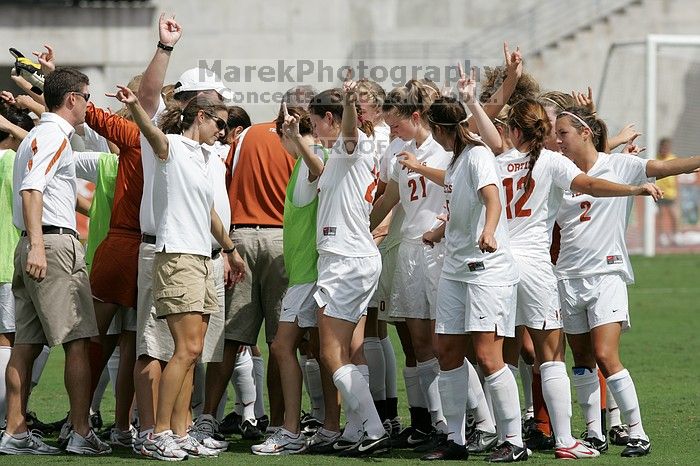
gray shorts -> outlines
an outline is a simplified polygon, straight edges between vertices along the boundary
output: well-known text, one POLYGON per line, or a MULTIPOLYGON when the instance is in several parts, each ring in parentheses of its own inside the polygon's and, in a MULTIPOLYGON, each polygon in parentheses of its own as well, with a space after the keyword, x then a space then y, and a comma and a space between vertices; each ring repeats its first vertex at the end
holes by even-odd
POLYGON ((0 334, 15 333, 15 299, 12 290, 12 283, 0 283, 0 334))

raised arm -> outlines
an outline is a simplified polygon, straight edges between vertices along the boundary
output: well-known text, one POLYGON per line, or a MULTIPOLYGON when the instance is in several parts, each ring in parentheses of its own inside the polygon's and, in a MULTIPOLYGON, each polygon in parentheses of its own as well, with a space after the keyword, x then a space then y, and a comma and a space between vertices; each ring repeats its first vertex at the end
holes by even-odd
POLYGON ((646 166, 646 173, 648 177, 653 177, 658 179, 681 174, 694 172, 700 169, 700 156, 694 156, 692 157, 682 157, 670 160, 649 160, 646 166))
POLYGON ((168 156, 169 143, 167 138, 163 132, 151 122, 151 118, 146 112, 140 104, 138 99, 134 93, 126 86, 117 86, 119 90, 114 94, 106 94, 107 96, 116 98, 121 102, 127 105, 132 114, 134 121, 138 126, 141 132, 151 146, 156 156, 162 160, 167 160, 168 156))
POLYGON ((91 104, 87 106, 86 117, 86 124, 101 136, 117 145, 119 148, 130 147, 140 147, 140 133, 138 125, 119 115, 110 113, 91 104))
POLYGON ((610 152, 616 148, 622 145, 628 144, 642 134, 634 128, 635 124, 631 123, 624 126, 622 130, 616 135, 608 138, 607 145, 607 152, 610 152))
POLYGON ((182 31, 181 27, 175 20, 174 16, 168 17, 162 13, 159 18, 159 44, 152 59, 144 73, 137 93, 138 99, 149 118, 153 118, 158 108, 162 89, 172 49, 180 39, 182 31))
POLYGON ((430 181, 444 187, 445 170, 430 167, 420 164, 417 160, 415 155, 407 151, 403 151, 396 155, 399 157, 398 163, 407 168, 424 176, 430 181))
POLYGON ((660 199, 663 195, 662 190, 652 183, 647 183, 637 186, 620 184, 612 182, 599 178, 592 177, 583 173, 575 177, 571 184, 571 189, 577 192, 591 195, 595 197, 619 197, 641 195, 650 195, 656 200, 660 199))
POLYGON ((352 80, 352 70, 349 68, 343 86, 343 90, 344 94, 343 99, 343 115, 341 123, 341 134, 348 154, 353 154, 357 145, 358 132, 357 121, 357 112, 356 103, 357 101, 356 82, 352 80))
MULTIPOLYGON (((522 74, 523 67, 522 60, 522 55, 518 46, 515 52, 510 52, 507 43, 504 43, 503 49, 505 58, 506 76, 502 84, 484 105, 484 110, 490 119, 495 118, 500 112, 512 95, 522 74)), ((472 128, 470 122, 470 130, 476 132, 476 127, 472 128)), ((476 125, 475 121, 473 124, 476 125)))
POLYGON ((302 157, 304 162, 309 170, 309 181, 313 181, 320 176, 324 169, 324 162, 315 154, 311 148, 314 144, 313 136, 302 136, 299 131, 299 118, 288 113, 286 103, 282 102, 282 107, 285 120, 282 126, 282 131, 294 144, 298 152, 302 157))
POLYGON ((458 66, 460 74, 460 78, 458 82, 458 89, 460 100, 465 103, 471 113, 473 121, 476 123, 477 131, 483 140, 490 148, 497 155, 503 152, 504 147, 502 138, 492 121, 486 113, 475 95, 476 87, 476 82, 475 77, 476 67, 471 68, 468 78, 465 74, 460 62, 458 66))
POLYGON ((0 131, 8 133, 14 138, 21 141, 27 136, 28 132, 22 128, 14 124, 5 118, 4 116, 0 115, 0 131))

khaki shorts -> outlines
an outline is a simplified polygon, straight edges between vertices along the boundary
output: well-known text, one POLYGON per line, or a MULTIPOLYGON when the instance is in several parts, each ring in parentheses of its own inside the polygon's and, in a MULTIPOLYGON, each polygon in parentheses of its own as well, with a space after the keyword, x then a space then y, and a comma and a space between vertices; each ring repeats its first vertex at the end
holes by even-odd
POLYGON ((255 345, 264 319, 265 322, 265 336, 268 343, 272 342, 276 332, 280 314, 281 301, 287 289, 288 280, 284 266, 282 234, 282 228, 257 229, 253 228, 241 228, 232 231, 230 236, 246 265, 246 274, 243 282, 226 291, 226 316, 225 339, 241 342, 247 345, 255 345))
POLYGON ((223 359, 225 314, 224 310, 225 302, 224 265, 224 255, 220 255, 215 259, 211 260, 212 267, 217 300, 217 305, 220 312, 210 314, 201 357, 201 361, 206 363, 211 362, 221 362, 223 359))
POLYGON ((192 312, 207 314, 219 312, 219 308, 214 281, 211 259, 208 257, 191 254, 156 252, 153 267, 153 291, 156 313, 159 318, 164 318, 169 315, 192 312))
POLYGON ((14 260, 15 270, 12 287, 15 298, 16 333, 15 344, 45 344, 51 347, 82 338, 88 338, 98 335, 97 326, 82 244, 73 236, 65 234, 45 234, 44 238, 47 267, 46 278, 40 282, 33 281, 25 272, 29 247, 28 237, 22 237, 17 246, 14 260))

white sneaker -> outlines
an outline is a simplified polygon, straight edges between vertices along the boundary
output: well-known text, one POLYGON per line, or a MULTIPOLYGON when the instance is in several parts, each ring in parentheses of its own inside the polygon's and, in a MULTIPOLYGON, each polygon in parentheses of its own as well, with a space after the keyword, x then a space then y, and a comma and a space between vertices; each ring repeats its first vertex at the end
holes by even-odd
POLYGON ((117 447, 132 448, 134 444, 135 440, 138 436, 138 432, 131 424, 128 431, 123 431, 115 427, 110 430, 110 434, 108 443, 113 446, 117 447))
POLYGON ((599 457, 600 452, 584 441, 577 441, 572 446, 568 447, 559 447, 555 448, 555 458, 562 459, 585 459, 599 457))
POLYGON ((180 461, 188 459, 188 455, 177 443, 171 430, 167 430, 157 434, 149 434, 142 447, 142 455, 165 461, 180 461))
POLYGON ((43 455, 54 455, 62 453, 60 449, 47 445, 40 436, 30 431, 20 434, 13 435, 3 432, 0 438, 0 453, 12 455, 26 454, 43 455))
POLYGON ((211 449, 217 450, 221 452, 227 450, 229 443, 224 440, 219 440, 215 439, 209 434, 204 431, 198 429, 195 424, 187 433, 196 439, 196 440, 204 446, 211 449))
MULTIPOLYGON (((132 445, 133 452, 137 454, 144 455, 142 447, 146 439, 148 438, 149 434, 153 432, 153 428, 140 432, 138 432, 136 436, 132 445)), ((150 457, 150 455, 145 455, 146 456, 150 457)))
POLYGON ((106 443, 99 439, 92 429, 91 429, 85 437, 84 437, 73 430, 69 436, 66 451, 82 455, 105 455, 113 453, 111 447, 106 443))
POLYGON ((306 437, 300 433, 296 435, 281 427, 275 434, 268 438, 262 443, 251 447, 252 452, 257 455, 276 455, 297 454, 305 451, 307 447, 306 437))
POLYGON ((191 457, 197 458, 202 457, 218 457, 220 452, 219 450, 207 448, 190 435, 188 434, 183 437, 175 437, 175 439, 180 448, 184 451, 191 457))

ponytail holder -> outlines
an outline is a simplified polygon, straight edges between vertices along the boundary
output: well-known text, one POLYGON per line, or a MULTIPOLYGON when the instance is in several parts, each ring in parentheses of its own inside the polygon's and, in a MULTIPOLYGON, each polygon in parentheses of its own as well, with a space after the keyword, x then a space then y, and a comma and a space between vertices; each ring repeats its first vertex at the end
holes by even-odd
POLYGON ((182 123, 184 119, 184 115, 182 113, 179 118, 179 121, 182 123))

